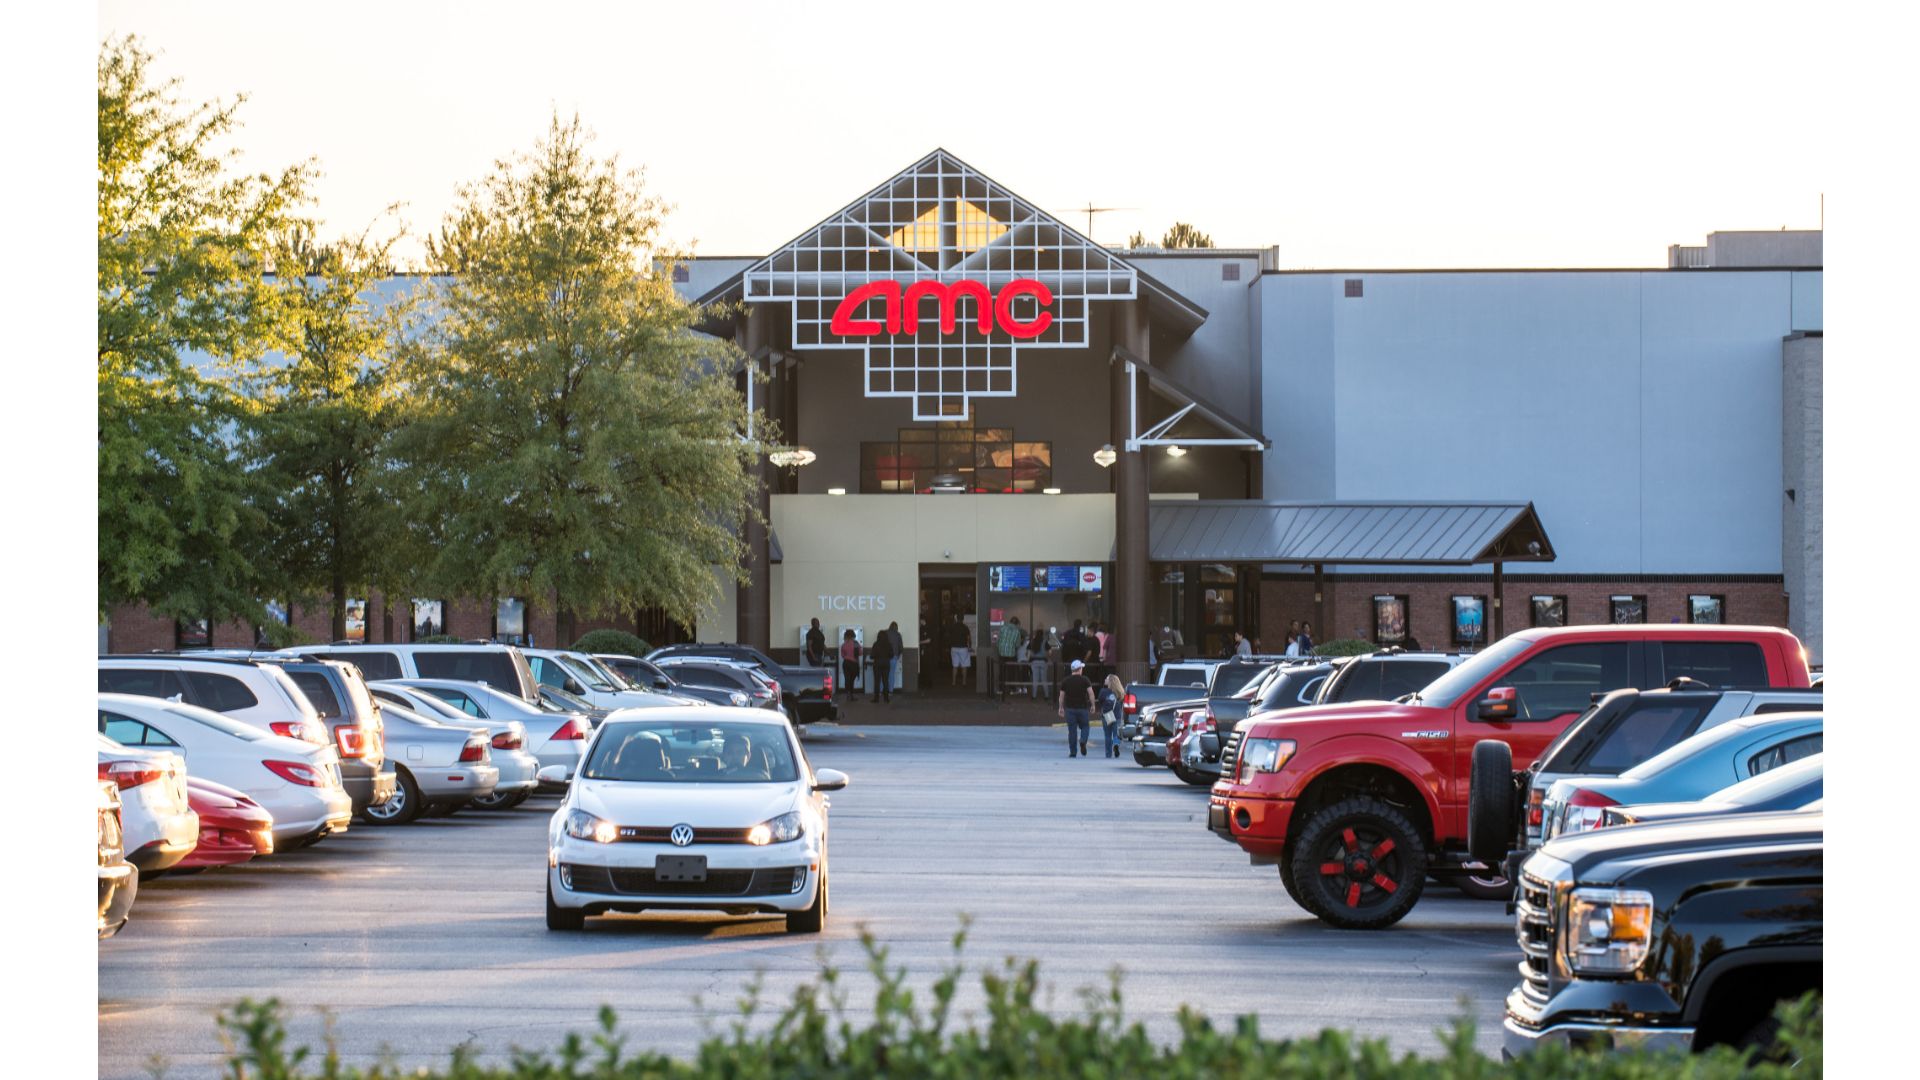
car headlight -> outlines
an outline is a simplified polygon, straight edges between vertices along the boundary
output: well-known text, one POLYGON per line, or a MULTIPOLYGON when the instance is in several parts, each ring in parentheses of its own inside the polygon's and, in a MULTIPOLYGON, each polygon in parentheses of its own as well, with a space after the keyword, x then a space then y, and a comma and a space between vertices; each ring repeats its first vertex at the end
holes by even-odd
POLYGON ((778 816, 751 828, 747 836, 748 843, 758 845, 791 841, 800 838, 804 832, 803 819, 798 811, 793 811, 778 816))
POLYGON ((1277 773, 1296 752, 1296 742, 1288 739, 1250 738, 1244 741, 1239 752, 1237 778, 1249 778, 1260 773, 1277 773))
POLYGON ((568 835, 577 839, 590 840, 600 843, 611 843, 617 839, 618 831, 614 824, 577 808, 569 811, 566 820, 565 829, 568 835))
POLYGON ((735 706, 743 707, 748 705, 751 699, 746 693, 738 691, 731 691, 729 697, 730 703, 735 706))
POLYGON ((1564 942, 1567 961, 1572 970, 1583 973, 1624 974, 1634 971, 1647 956, 1650 946, 1653 899, 1646 891, 1598 887, 1581 887, 1573 890, 1567 902, 1564 942))

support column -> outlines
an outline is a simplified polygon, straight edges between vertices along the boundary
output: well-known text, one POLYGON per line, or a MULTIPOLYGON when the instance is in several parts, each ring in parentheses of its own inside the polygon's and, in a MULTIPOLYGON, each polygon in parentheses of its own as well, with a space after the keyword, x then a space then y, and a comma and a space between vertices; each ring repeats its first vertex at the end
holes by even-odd
POLYGON ((1312 629, 1315 643, 1332 640, 1326 627, 1326 610, 1324 564, 1314 563, 1314 615, 1312 629))
MULTIPOLYGON (((1135 414, 1145 395, 1145 375, 1117 356, 1112 360, 1110 378, 1110 439, 1118 455, 1115 463, 1116 525, 1116 555, 1113 608, 1118 639, 1115 656, 1118 673, 1123 682, 1145 681, 1148 676, 1149 598, 1148 465, 1141 450, 1127 446, 1142 418, 1135 414)), ((1122 306, 1115 321, 1115 341, 1141 360, 1149 360, 1150 328, 1145 298, 1122 306)))
MULTIPOLYGON (((770 519, 770 490, 774 479, 769 461, 761 454, 750 471, 756 485, 752 503, 753 512, 744 523, 742 535, 746 550, 743 560, 745 579, 738 587, 736 595, 736 641, 766 651, 770 646, 770 552, 768 534, 770 519)), ((762 362, 753 358, 766 343, 767 320, 762 305, 748 305, 752 310, 736 320, 736 342, 749 357, 738 384, 756 408, 771 415, 778 412, 767 399, 768 383, 752 384, 751 376, 764 370, 762 362)))
POLYGON ((1492 635, 1487 644, 1501 640, 1504 636, 1504 584, 1503 563, 1497 559, 1493 564, 1492 635))

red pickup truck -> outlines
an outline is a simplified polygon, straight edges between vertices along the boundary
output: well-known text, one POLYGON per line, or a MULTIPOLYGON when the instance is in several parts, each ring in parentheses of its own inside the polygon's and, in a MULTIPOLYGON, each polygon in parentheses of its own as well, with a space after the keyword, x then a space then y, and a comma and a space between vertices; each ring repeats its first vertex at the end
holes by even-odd
POLYGON ((1330 925, 1368 930, 1396 923, 1417 902, 1429 873, 1441 878, 1468 874, 1465 838, 1472 750, 1483 739, 1505 741, 1516 763, 1530 762, 1601 693, 1625 687, 1656 687, 1685 676, 1713 686, 1806 687, 1810 680, 1805 651, 1793 634, 1775 627, 1641 624, 1528 630, 1508 636, 1407 699, 1301 708, 1244 722, 1223 752, 1223 778, 1212 788, 1207 825, 1214 833, 1246 850, 1255 865, 1277 865, 1282 884, 1299 905, 1330 925))

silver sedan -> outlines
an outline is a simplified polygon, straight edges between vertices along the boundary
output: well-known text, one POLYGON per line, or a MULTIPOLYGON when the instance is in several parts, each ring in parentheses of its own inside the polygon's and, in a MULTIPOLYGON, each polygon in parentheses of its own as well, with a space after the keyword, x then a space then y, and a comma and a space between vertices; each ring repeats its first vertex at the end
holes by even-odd
POLYGON ((363 813, 373 824, 398 824, 408 822, 424 813, 451 813, 475 798, 492 794, 498 782, 499 772, 489 759, 489 733, 442 724, 400 706, 382 708, 387 758, 395 766, 397 782, 394 794, 384 803, 368 807, 363 813))
POLYGON ((456 708, 440 698, 416 688, 377 683, 369 685, 369 690, 383 711, 391 707, 402 708, 448 726, 461 727, 486 734, 490 741, 489 760, 499 771, 499 781, 492 793, 472 799, 472 805, 480 809, 506 809, 523 803, 538 787, 539 759, 526 750, 527 734, 525 725, 519 721, 482 720, 456 708))
MULTIPOLYGON (((414 678, 384 681, 379 685, 412 688, 432 695, 477 719, 502 722, 518 720, 524 725, 527 739, 526 749, 537 758, 542 769, 557 765, 565 767, 565 776, 570 777, 584 755, 584 749, 593 727, 591 718, 580 714, 548 711, 514 694, 501 691, 486 684, 451 679, 414 678)), ((564 784, 550 786, 555 790, 563 790, 564 784)))

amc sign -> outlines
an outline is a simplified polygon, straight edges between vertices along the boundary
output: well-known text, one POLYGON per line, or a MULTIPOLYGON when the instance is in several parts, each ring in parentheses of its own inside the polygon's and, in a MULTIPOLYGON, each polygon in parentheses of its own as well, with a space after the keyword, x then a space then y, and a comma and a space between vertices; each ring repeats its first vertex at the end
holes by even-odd
POLYGON ((891 335, 916 334, 923 300, 931 298, 936 301, 941 334, 953 335, 958 325, 957 305, 961 297, 973 297, 978 312, 977 325, 981 335, 991 335, 996 328, 1018 341, 1037 338, 1053 324, 1053 314, 1047 310, 1055 298, 1046 284, 1034 279, 1022 278, 1009 281, 996 295, 983 282, 967 279, 952 282, 918 281, 904 287, 899 281, 883 280, 864 283, 840 301, 831 318, 830 332, 843 337, 873 337, 884 332, 891 335), (1032 319, 1022 320, 1013 315, 1013 303, 1021 297, 1032 297, 1040 310, 1032 319), (876 299, 884 300, 884 325, 879 321, 855 317, 865 304, 876 299))

